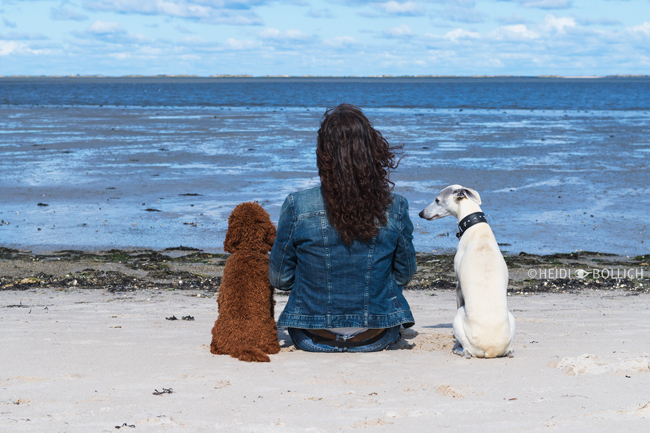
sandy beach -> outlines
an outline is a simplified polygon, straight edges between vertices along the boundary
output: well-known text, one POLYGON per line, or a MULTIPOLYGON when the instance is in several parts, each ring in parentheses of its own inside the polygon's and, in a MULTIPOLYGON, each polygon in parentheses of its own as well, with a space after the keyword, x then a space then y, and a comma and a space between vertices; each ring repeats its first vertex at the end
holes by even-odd
MULTIPOLYGON (((418 324, 404 333, 404 341, 389 350, 372 354, 313 354, 293 350, 285 330, 278 332, 284 349, 267 364, 250 364, 209 353, 210 328, 216 317, 216 299, 196 291, 143 291, 111 294, 101 291, 66 291, 34 290, 25 292, 3 292, 0 318, 2 329, 0 430, 8 432, 110 432, 120 426, 128 431, 245 431, 249 432, 330 431, 371 428, 380 431, 461 431, 466 428, 484 431, 646 432, 650 413, 650 349, 647 295, 629 296, 622 292, 589 292, 578 295, 554 294, 510 297, 510 307, 517 317, 518 332, 514 359, 467 360, 452 354, 451 320, 456 305, 453 292, 406 292, 418 324), (191 316, 196 320, 169 321, 165 317, 191 316), (168 388, 173 392, 153 395, 168 388)), ((279 310, 287 298, 278 298, 279 310)))
MULTIPOLYGON (((518 320, 514 359, 464 359, 451 353, 455 292, 446 287, 453 283, 448 256, 418 255, 419 273, 406 294, 416 319, 415 327, 403 332, 403 340, 386 351, 368 354, 315 354, 295 351, 284 328, 278 331, 283 351, 264 364, 250 364, 209 353, 210 330, 217 316, 216 292, 224 258, 220 256, 198 258, 195 251, 160 252, 160 261, 144 260, 142 252, 105 253, 102 257, 69 253, 46 256, 4 250, 0 266, 0 325, 3 331, 0 337, 0 432, 176 431, 321 432, 371 429, 375 431, 460 431, 474 428, 483 431, 646 432, 650 415, 650 333, 648 279, 530 279, 529 271, 572 269, 623 259, 596 255, 558 258, 534 256, 509 259, 512 280, 509 307, 518 320), (167 267, 166 280, 151 267, 167 267), (122 278, 122 283, 111 284, 110 278, 122 278), (103 273, 107 279, 92 284, 103 273)), ((626 264, 647 274, 647 256, 626 264)), ((287 296, 277 296, 277 315, 282 310, 287 296)))

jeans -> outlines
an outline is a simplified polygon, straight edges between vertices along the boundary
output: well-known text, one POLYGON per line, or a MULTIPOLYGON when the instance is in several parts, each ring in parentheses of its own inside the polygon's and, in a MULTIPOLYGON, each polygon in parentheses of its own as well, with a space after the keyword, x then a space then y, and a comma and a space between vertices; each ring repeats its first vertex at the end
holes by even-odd
POLYGON ((341 347, 318 343, 314 343, 300 328, 288 328, 289 334, 296 348, 306 351, 313 352, 372 352, 384 350, 389 345, 397 342, 400 338, 400 325, 388 329, 383 337, 371 344, 352 347, 341 347))

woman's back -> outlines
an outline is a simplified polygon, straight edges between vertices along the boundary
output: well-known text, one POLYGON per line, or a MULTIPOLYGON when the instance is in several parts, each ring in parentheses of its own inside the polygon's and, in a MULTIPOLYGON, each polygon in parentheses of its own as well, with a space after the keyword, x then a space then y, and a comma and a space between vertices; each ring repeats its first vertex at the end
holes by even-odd
POLYGON ((386 213, 386 225, 379 228, 378 233, 367 241, 356 240, 349 245, 343 242, 339 233, 329 222, 320 187, 290 194, 282 208, 281 220, 291 222, 279 225, 276 241, 271 256, 270 274, 271 284, 282 290, 293 290, 292 294, 278 322, 279 326, 313 329, 352 327, 375 328, 386 328, 404 324, 412 324, 413 319, 401 289, 412 277, 416 270, 415 257, 412 242, 412 224, 408 215, 408 204, 403 197, 393 194, 391 204, 386 213))

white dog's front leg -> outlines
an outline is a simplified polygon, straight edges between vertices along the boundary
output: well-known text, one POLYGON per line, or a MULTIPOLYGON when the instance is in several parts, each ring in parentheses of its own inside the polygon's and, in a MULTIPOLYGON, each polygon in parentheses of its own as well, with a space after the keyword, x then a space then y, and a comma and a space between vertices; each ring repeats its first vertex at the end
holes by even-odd
POLYGON ((464 324, 465 314, 465 307, 460 307, 458 310, 453 322, 453 333, 455 338, 457 342, 453 349, 453 353, 464 357, 469 358, 473 355, 469 349, 471 346, 468 339, 466 335, 464 324))
POLYGON ((458 282, 456 291, 457 297, 457 308, 460 308, 464 306, 465 305, 460 284, 460 282, 458 282))

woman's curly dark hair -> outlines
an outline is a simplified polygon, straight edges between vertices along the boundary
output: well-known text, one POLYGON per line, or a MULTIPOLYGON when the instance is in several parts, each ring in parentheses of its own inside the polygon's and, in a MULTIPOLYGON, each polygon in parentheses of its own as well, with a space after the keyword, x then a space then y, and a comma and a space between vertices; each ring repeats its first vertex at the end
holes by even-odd
POLYGON ((364 241, 370 240, 387 221, 385 214, 392 201, 391 192, 394 185, 388 178, 390 170, 397 168, 399 161, 395 161, 395 154, 384 137, 376 130, 358 107, 348 104, 342 104, 325 112, 318 132, 317 149, 317 164, 321 181, 321 186, 329 221, 339 233, 343 241, 349 245, 357 238, 364 241))

